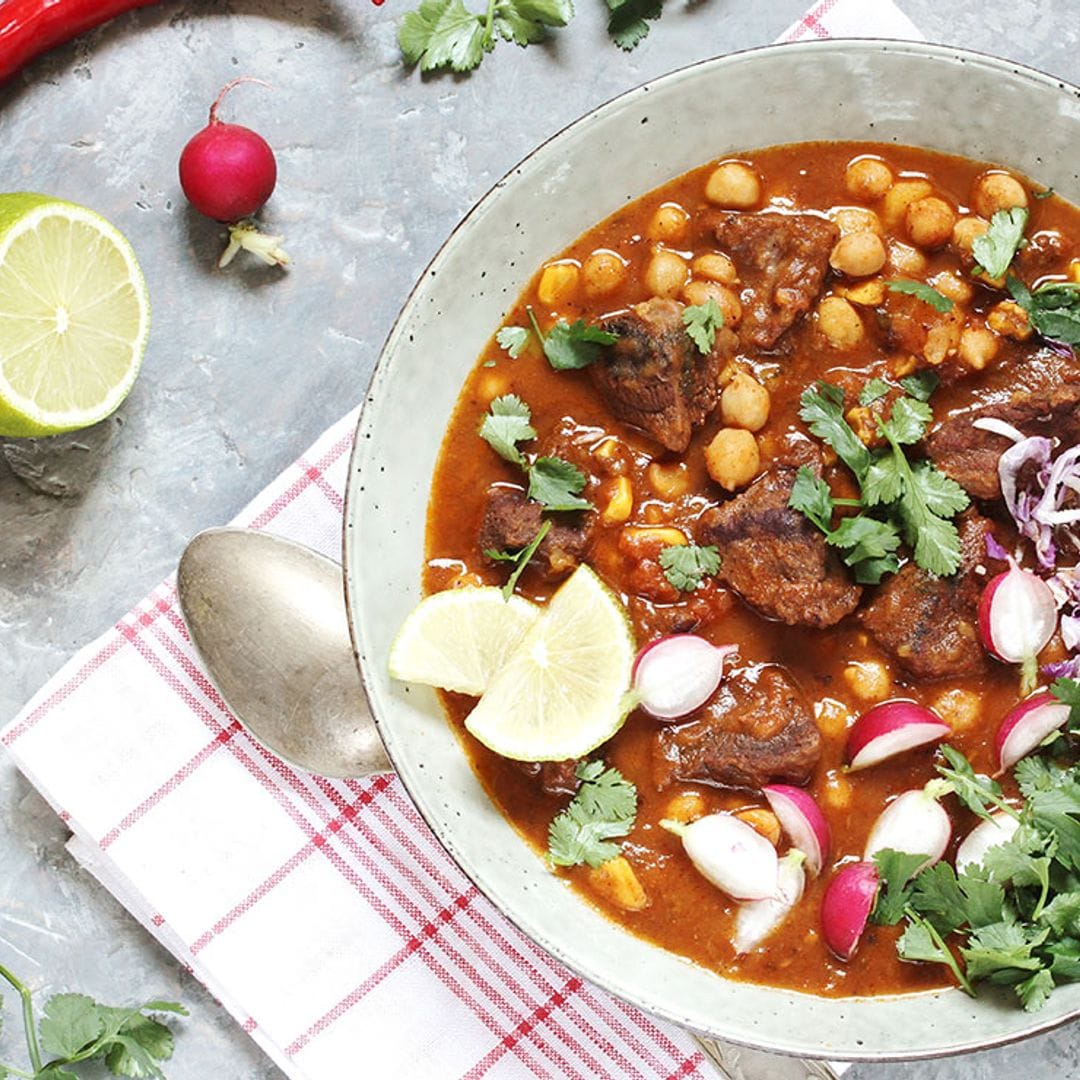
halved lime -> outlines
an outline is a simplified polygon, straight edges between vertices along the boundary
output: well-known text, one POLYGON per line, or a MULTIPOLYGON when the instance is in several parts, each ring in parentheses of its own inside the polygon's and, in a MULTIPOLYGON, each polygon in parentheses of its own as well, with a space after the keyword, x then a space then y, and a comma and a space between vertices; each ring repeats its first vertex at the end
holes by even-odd
POLYGON ((466 720, 466 728, 487 747, 505 757, 527 761, 558 760, 581 757, 612 736, 622 725, 629 710, 628 691, 636 644, 625 608, 589 567, 582 565, 555 593, 545 611, 492 680, 486 692, 466 720))
POLYGON ((0 193, 0 436, 48 435, 89 426, 112 413, 128 393, 139 370, 149 330, 150 309, 146 285, 130 245, 114 226, 87 208, 36 193, 0 193))
POLYGON ((463 587, 433 594, 422 601, 407 618, 391 648, 389 666, 390 676, 403 681, 416 682, 477 696, 485 691, 491 678, 503 665, 539 616, 540 608, 516 595, 505 602, 498 587, 463 587))

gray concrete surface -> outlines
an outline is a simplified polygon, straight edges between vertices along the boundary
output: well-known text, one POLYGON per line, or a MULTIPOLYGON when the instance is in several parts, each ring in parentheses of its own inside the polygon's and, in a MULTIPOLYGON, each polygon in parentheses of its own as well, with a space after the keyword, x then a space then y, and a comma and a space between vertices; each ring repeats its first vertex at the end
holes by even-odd
MULTIPOLYGON (((182 546, 195 531, 227 519, 363 393, 381 343, 413 280, 458 219, 487 188, 534 145, 597 103, 664 71, 725 51, 771 42, 802 11, 806 0, 673 0, 645 44, 628 56, 606 43, 601 0, 581 0, 574 23, 543 48, 499 47, 473 76, 423 78, 402 69, 393 35, 406 0, 375 8, 365 0, 201 0, 163 3, 120 19, 43 59, 0 92, 0 187, 49 191, 98 208, 132 239, 146 272, 155 304, 155 327, 143 374, 120 414, 91 431, 54 441, 0 443, 0 721, 6 720, 76 647, 95 636, 173 568, 182 546), (281 179, 266 218, 286 235, 295 266, 288 276, 244 262, 223 274, 212 269, 222 230, 189 211, 176 185, 175 160, 221 84, 241 72, 267 78, 274 90, 244 87, 227 103, 226 116, 261 130, 277 149, 281 179)), ((0 958, 41 989, 79 987, 106 999, 179 995, 192 1009, 168 1073, 175 1080, 280 1076, 228 1017, 64 852, 65 829, 6 760, 0 760, 0 958)), ((1080 35, 1076 0, 899 0, 929 38, 1005 55, 1070 79, 1080 35)), ((1074 1026, 1010 1049, 916 1066, 857 1066, 852 1080, 1080 1077, 1080 1027, 1074 1026)))

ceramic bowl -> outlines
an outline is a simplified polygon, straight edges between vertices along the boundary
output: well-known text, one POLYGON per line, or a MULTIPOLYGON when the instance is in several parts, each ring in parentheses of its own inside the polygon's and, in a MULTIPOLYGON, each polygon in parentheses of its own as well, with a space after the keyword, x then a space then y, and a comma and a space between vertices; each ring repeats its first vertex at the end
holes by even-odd
POLYGON ((383 350, 361 417, 350 479, 344 548, 351 627, 367 693, 390 757, 421 813, 464 872, 525 933, 584 977, 652 1013, 710 1036, 780 1052, 838 1059, 889 1059, 939 1055, 998 1044, 1050 1027, 1080 1013, 1080 984, 1059 988, 1042 1011, 1030 1015, 988 992, 975 1002, 956 990, 857 1000, 826 998, 732 981, 635 937, 600 914, 546 867, 488 800, 432 692, 394 683, 387 675, 387 654, 396 629, 419 599, 429 487, 443 432, 467 371, 537 266, 614 210, 692 167, 735 151, 806 140, 865 139, 918 145, 1012 166, 1080 202, 1075 149, 1080 143, 1080 91, 1044 75, 996 59, 931 45, 878 41, 838 41, 772 47, 711 60, 660 78, 597 108, 541 146, 493 188, 455 230, 416 286, 383 350))

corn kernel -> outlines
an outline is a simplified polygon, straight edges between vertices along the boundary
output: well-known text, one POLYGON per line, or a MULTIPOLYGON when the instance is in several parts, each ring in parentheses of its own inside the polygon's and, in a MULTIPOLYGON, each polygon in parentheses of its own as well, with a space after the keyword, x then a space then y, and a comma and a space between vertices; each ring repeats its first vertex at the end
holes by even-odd
POLYGON ((665 819, 688 823, 704 815, 705 811, 705 799, 699 791, 687 790, 679 793, 669 800, 663 815, 665 819))
POLYGON ((687 545, 688 541, 686 535, 680 530, 674 527, 645 527, 629 526, 624 530, 630 542, 651 542, 671 546, 678 546, 687 545))
POLYGON ((661 497, 668 498, 676 498, 686 493, 689 489, 690 479, 687 467, 685 462, 679 462, 669 465, 664 465, 654 462, 649 465, 647 472, 648 481, 656 494, 661 497))
POLYGON ((628 477, 620 476, 614 481, 613 492, 601 515, 603 522, 607 524, 613 524, 625 522, 629 517, 633 507, 633 492, 631 483, 628 477))
POLYGON ((549 265, 543 270, 537 290, 538 297, 545 306, 555 306, 570 299, 577 290, 580 273, 577 264, 572 262, 563 262, 549 265))
POLYGON ((821 733, 827 737, 837 739, 845 735, 853 718, 852 712, 844 703, 832 698, 825 698, 815 702, 814 709, 816 724, 821 733))
POLYGON ((648 898, 631 865, 626 858, 620 855, 590 870, 588 876, 590 886, 599 894, 613 904, 628 911, 640 911, 648 905, 648 898))
POLYGON ((735 816, 743 821, 774 845, 779 843, 781 832, 781 827, 778 819, 770 810, 763 808, 751 808, 737 812, 735 816))
POLYGON ((843 672, 844 678, 851 690, 858 698, 868 701, 881 701, 887 697, 891 689, 891 679, 887 668, 877 660, 848 663, 843 672))

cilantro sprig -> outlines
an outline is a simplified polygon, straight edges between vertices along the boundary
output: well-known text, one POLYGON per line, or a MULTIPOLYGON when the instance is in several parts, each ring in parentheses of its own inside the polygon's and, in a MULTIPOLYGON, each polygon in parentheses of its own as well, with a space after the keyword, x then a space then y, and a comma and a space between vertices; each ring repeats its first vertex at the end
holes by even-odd
POLYGON ((1005 276, 1018 250, 1023 246, 1029 211, 1023 207, 1015 207, 996 211, 992 217, 987 231, 973 240, 972 252, 977 262, 976 272, 982 271, 991 279, 999 279, 1005 276))
POLYGON ((701 584, 705 576, 713 575, 719 570, 721 562, 717 547, 712 545, 702 546, 695 544, 666 545, 659 553, 659 562, 669 583, 681 592, 690 592, 696 590, 701 584))
POLYGON ((804 514, 825 535, 827 543, 838 548, 858 582, 872 584, 900 568, 897 553, 902 538, 913 550, 915 563, 932 574, 945 577, 957 571, 961 556, 958 532, 952 518, 969 504, 964 490, 925 459, 912 463, 904 450, 922 439, 933 415, 923 397, 932 393, 933 385, 921 384, 912 387, 921 393, 896 399, 887 418, 877 417, 878 426, 889 447, 871 452, 851 429, 843 413, 843 390, 820 381, 803 392, 800 415, 812 433, 832 447, 860 484, 859 500, 835 499, 827 483, 807 466, 799 468, 788 505, 804 514), (836 507, 857 507, 861 513, 843 518, 836 528, 831 525, 836 507))
POLYGON ((0 1063, 0 1077, 25 1077, 29 1080, 77 1080, 77 1074, 69 1069, 84 1061, 102 1061, 113 1075, 151 1080, 165 1080, 159 1064, 173 1056, 174 1038, 169 1028, 153 1016, 166 1013, 187 1016, 187 1010, 179 1003, 155 1000, 133 1007, 105 1006, 82 994, 65 993, 52 996, 45 1003, 41 1020, 37 1025, 32 995, 26 985, 5 967, 0 966, 0 977, 15 989, 21 1000, 23 1026, 31 1071, 0 1063))
POLYGON ((610 841, 628 835, 634 825, 637 809, 637 794, 635 786, 616 769, 597 760, 579 763, 576 772, 580 787, 571 802, 552 822, 549 829, 548 858, 553 865, 572 866, 584 863, 592 867, 599 866, 620 854, 620 845, 610 841))

